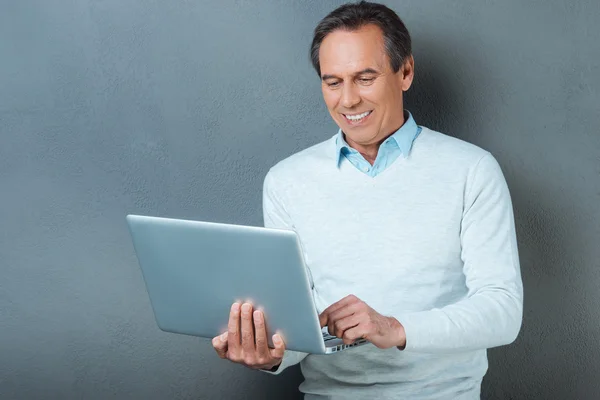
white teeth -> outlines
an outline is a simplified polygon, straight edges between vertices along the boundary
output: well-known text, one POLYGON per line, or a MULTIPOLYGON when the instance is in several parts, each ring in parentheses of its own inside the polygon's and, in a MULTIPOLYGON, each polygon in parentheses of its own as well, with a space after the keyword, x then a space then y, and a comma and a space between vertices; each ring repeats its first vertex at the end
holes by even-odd
POLYGON ((347 118, 352 121, 358 121, 364 118, 369 115, 371 111, 368 111, 361 114, 355 115, 349 115, 345 114, 346 118, 347 118))

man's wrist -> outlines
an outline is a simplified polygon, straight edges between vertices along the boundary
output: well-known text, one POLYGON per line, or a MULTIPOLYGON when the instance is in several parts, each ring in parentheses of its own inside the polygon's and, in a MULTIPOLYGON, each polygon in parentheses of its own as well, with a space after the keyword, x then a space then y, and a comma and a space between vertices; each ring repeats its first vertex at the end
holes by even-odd
POLYGON ((279 368, 281 364, 281 360, 278 364, 276 364, 270 368, 266 368, 263 370, 270 372, 276 372, 279 368))
POLYGON ((276 372, 279 368, 281 364, 281 362, 273 366, 270 370, 272 372, 276 372))
POLYGON ((392 321, 393 332, 394 342, 394 346, 400 350, 404 350, 406 346, 406 334, 403 326, 396 318, 390 317, 392 321))

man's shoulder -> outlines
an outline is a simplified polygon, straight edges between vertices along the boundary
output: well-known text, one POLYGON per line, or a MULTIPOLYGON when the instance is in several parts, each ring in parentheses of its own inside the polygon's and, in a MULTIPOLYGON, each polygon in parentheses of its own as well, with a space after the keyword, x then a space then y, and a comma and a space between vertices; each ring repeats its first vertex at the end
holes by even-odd
POLYGON ((324 165, 330 164, 334 166, 335 147, 333 142, 334 138, 328 138, 328 139, 297 152, 279 161, 269 169, 269 174, 274 175, 281 179, 292 180, 296 177, 308 174, 313 170, 318 170, 324 165))
POLYGON ((421 154, 425 156, 435 156, 437 162, 441 163, 443 160, 447 160, 455 165, 462 164, 466 166, 470 166, 476 163, 484 157, 490 155, 490 152, 477 145, 462 139, 423 126, 422 131, 423 146, 421 154))

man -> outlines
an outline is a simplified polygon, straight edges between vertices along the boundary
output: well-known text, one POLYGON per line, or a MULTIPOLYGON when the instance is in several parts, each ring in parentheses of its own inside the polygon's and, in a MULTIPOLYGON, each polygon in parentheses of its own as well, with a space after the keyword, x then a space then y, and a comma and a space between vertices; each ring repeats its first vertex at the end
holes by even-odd
POLYGON ((520 331, 522 316, 522 287, 511 199, 502 171, 492 155, 478 147, 418 125, 403 105, 403 92, 409 89, 415 75, 410 36, 400 18, 387 7, 375 3, 344 4, 324 18, 317 26, 311 50, 312 62, 322 82, 323 97, 330 113, 340 129, 334 137, 279 162, 268 172, 264 184, 264 226, 296 230, 299 235, 314 283, 314 296, 322 326, 348 343, 363 337, 371 343, 333 355, 309 355, 288 351, 280 337, 274 336, 275 349, 267 348, 263 314, 248 304, 233 304, 228 331, 212 340, 216 351, 223 358, 275 374, 299 362, 305 379, 299 388, 309 398, 479 399, 482 379, 487 370, 486 349, 511 343, 520 331))

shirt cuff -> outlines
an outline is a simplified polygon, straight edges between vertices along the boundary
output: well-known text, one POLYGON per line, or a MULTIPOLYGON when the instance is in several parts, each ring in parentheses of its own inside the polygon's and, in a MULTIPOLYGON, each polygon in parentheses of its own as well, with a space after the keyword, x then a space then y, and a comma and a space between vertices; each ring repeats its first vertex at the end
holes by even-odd
POLYGON ((282 373, 285 369, 289 367, 297 364, 305 358, 309 354, 305 353, 287 350, 284 352, 284 356, 281 363, 276 370, 268 370, 260 369, 259 371, 269 374, 274 375, 278 375, 282 373))

